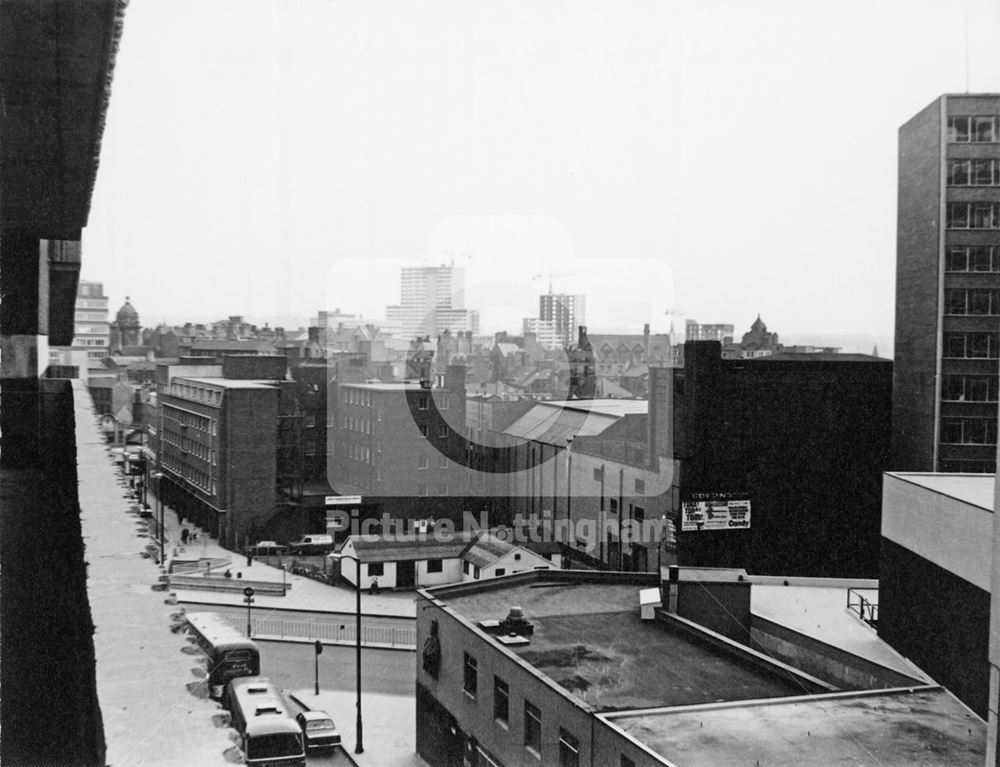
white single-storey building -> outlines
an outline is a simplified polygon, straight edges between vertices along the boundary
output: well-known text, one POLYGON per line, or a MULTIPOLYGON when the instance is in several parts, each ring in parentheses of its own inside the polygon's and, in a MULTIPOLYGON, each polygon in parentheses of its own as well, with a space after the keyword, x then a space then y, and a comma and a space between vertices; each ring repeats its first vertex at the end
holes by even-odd
POLYGON ((536 569, 558 569, 558 565, 541 555, 506 541, 489 532, 457 534, 452 541, 436 541, 429 535, 417 534, 402 538, 398 536, 364 535, 349 537, 338 551, 329 556, 343 578, 353 585, 358 582, 358 562, 361 566, 360 583, 362 589, 371 589, 376 582, 380 589, 412 589, 495 577, 536 569))

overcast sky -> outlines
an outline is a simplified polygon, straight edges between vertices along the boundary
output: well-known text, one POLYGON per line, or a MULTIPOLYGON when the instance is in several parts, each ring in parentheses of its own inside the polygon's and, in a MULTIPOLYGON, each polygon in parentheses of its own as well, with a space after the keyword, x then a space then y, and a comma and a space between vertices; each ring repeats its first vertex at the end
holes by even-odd
POLYGON ((454 262, 467 268, 467 305, 481 308, 485 329, 520 329, 520 317, 537 314, 537 295, 551 280, 556 291, 587 293, 589 325, 667 328, 672 318, 731 323, 742 333, 758 313, 778 333, 893 333, 897 129, 942 92, 1000 92, 1000 3, 983 0, 701 0, 634 2, 445 0, 384 2, 331 0, 135 0, 127 11, 89 226, 84 233, 84 278, 103 281, 114 311, 129 294, 144 323, 216 320, 230 314, 303 321, 322 307, 378 317, 399 298, 399 266, 454 262))

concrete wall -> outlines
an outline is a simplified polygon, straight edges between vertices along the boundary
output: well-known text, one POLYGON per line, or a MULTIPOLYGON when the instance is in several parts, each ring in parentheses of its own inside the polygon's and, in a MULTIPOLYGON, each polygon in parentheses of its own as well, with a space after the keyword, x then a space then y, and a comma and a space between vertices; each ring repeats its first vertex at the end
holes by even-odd
POLYGON ((942 102, 936 99, 901 127, 899 133, 895 345, 893 397, 893 436, 891 469, 905 471, 935 471, 933 462, 936 404, 936 362, 938 354, 942 180, 942 102))
POLYGON ((781 661, 846 690, 862 690, 897 687, 924 684, 916 680, 806 635, 757 616, 751 616, 751 646, 781 661))

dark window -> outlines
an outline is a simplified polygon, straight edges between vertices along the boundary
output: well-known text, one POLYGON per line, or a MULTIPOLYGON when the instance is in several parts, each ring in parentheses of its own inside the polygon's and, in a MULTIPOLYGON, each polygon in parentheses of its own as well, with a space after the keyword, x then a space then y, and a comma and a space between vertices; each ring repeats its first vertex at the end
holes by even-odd
POLYGON ((479 579, 480 577, 481 571, 479 566, 474 566, 474 569, 473 574, 475 579, 479 579))
POLYGON ((559 763, 560 767, 579 767, 579 740, 566 730, 560 728, 559 749, 559 763))
POLYGON ((970 160, 950 160, 948 168, 948 184, 958 186, 968 185, 970 182, 970 160))
POLYGON ((985 246, 978 246, 969 249, 969 260, 968 270, 976 272, 986 272, 993 271, 995 267, 993 263, 992 254, 992 248, 985 246))
POLYGON ((620 760, 620 767, 635 767, 635 762, 631 759, 625 755, 621 755, 620 760))
POLYGON ((506 569, 504 568, 497 568, 495 571, 495 576, 502 576, 506 574, 506 569))
POLYGON ((422 424, 418 426, 420 436, 426 438, 428 435, 428 427, 422 424))
POLYGON ((467 653, 464 653, 464 666, 463 689, 466 694, 473 698, 476 696, 477 686, 478 668, 476 659, 467 653))
POLYGON ((947 444, 980 444, 987 445, 996 444, 997 426, 997 419, 977 418, 943 418, 941 428, 941 442, 947 444))
POLYGON ((427 562, 427 573, 439 573, 443 572, 443 559, 428 559, 427 562))
POLYGON ((440 425, 438 431, 438 437, 443 439, 449 437, 449 428, 446 424, 444 425, 440 425))
POLYGON ((643 479, 636 478, 635 481, 635 492, 645 494, 645 483, 643 479))
POLYGON ((541 714, 539 709, 527 700, 524 703, 524 738, 525 746, 535 751, 536 754, 541 754, 541 714))
POLYGON ((384 572, 384 564, 379 562, 377 563, 373 562, 367 564, 367 569, 368 575, 372 577, 379 576, 383 576, 384 572))
POLYGON ((596 481, 603 481, 603 468, 593 468, 593 479, 596 481))
POLYGON ((948 118, 948 138, 949 142, 969 142, 970 138, 969 121, 969 117, 962 117, 954 116, 948 118))
POLYGON ((991 186, 997 184, 996 175, 996 160, 983 159, 985 160, 977 160, 972 163, 972 184, 978 186, 991 186))
POLYGON ((609 501, 609 511, 613 514, 618 513, 619 508, 618 507, 618 499, 612 497, 609 501))
POLYGON ((496 676, 494 679, 494 694, 493 698, 494 712, 494 719, 506 726, 509 722, 509 688, 508 684, 496 676))
POLYGON ((418 410, 428 410, 428 397, 424 396, 417 397, 418 406, 418 410))
POLYGON ((953 229, 965 229, 969 228, 970 214, 968 203, 949 203, 947 210, 947 227, 953 229))
POLYGON ((469 574, 470 570, 470 563, 467 561, 463 561, 463 571, 465 574, 469 574))
POLYGON ((972 141, 982 143, 995 142, 995 119, 991 116, 980 116, 972 118, 972 141))
POLYGON ((953 272, 964 272, 968 271, 968 250, 964 247, 951 247, 946 255, 946 271, 953 272))
POLYGON ((645 517, 645 510, 643 507, 633 506, 630 505, 632 510, 631 518, 639 522, 644 521, 645 517))

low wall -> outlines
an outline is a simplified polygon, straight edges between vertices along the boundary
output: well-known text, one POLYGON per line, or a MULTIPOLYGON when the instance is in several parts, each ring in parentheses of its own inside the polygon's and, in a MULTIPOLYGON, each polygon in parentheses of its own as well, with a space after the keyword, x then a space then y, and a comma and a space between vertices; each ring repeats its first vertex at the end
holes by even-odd
POLYGON ((884 689, 926 684, 921 680, 915 679, 799 632, 756 615, 751 615, 751 646, 797 668, 846 690, 884 689))

